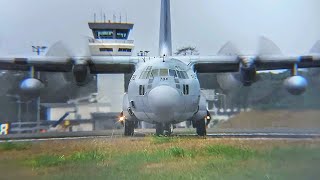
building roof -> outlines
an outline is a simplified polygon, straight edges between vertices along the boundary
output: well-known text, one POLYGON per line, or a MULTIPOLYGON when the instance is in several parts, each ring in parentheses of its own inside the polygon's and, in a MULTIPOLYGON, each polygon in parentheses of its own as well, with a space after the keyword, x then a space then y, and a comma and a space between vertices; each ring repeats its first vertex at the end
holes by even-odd
POLYGON ((92 29, 100 30, 109 29, 123 29, 127 30, 129 29, 133 29, 134 24, 130 23, 110 23, 112 22, 104 23, 105 22, 101 23, 98 22, 94 23, 90 23, 89 21, 88 25, 89 23, 89 28, 92 29))

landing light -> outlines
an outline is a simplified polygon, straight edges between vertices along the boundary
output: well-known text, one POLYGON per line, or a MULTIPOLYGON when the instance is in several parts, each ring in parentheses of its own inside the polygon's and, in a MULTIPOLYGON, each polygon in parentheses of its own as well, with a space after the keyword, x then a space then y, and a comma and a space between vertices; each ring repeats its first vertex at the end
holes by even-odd
POLYGON ((123 126, 124 126, 125 120, 125 116, 120 116, 118 122, 123 126))
POLYGON ((208 116, 207 115, 206 120, 210 120, 211 118, 212 117, 208 116))
POLYGON ((124 122, 125 120, 125 116, 121 116, 119 119, 120 122, 124 122))

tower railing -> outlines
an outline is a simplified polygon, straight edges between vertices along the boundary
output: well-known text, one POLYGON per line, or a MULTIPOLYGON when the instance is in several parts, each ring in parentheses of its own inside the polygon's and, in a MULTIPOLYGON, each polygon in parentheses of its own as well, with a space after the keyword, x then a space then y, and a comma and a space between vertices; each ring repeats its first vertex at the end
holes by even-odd
POLYGON ((134 44, 134 40, 130 40, 114 39, 89 39, 89 43, 112 43, 127 44, 134 44))

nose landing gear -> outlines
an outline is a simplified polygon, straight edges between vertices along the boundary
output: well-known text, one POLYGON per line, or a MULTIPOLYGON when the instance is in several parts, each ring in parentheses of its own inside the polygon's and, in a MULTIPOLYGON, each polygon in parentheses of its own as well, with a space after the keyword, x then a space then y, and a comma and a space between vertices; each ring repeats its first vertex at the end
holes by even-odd
POLYGON ((170 136, 173 132, 173 126, 170 124, 157 123, 156 126, 156 135, 158 136, 162 136, 162 135, 166 136, 170 136))
POLYGON ((134 129, 136 125, 136 122, 134 121, 125 121, 124 126, 124 135, 127 136, 133 136, 134 134, 134 129))
POLYGON ((211 120, 211 116, 209 112, 207 110, 207 116, 203 119, 201 119, 197 121, 193 121, 193 125, 195 129, 196 127, 196 132, 198 136, 206 136, 207 134, 207 130, 206 130, 211 120))

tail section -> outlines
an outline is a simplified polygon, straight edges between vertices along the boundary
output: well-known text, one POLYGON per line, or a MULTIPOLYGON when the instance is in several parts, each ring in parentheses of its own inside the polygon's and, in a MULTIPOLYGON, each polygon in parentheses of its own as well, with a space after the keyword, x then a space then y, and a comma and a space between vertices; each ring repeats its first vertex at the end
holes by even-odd
POLYGON ((170 4, 170 0, 161 0, 161 5, 160 24, 160 28, 159 47, 159 55, 161 56, 165 55, 166 56, 172 56, 172 49, 171 30, 171 21, 170 4))

